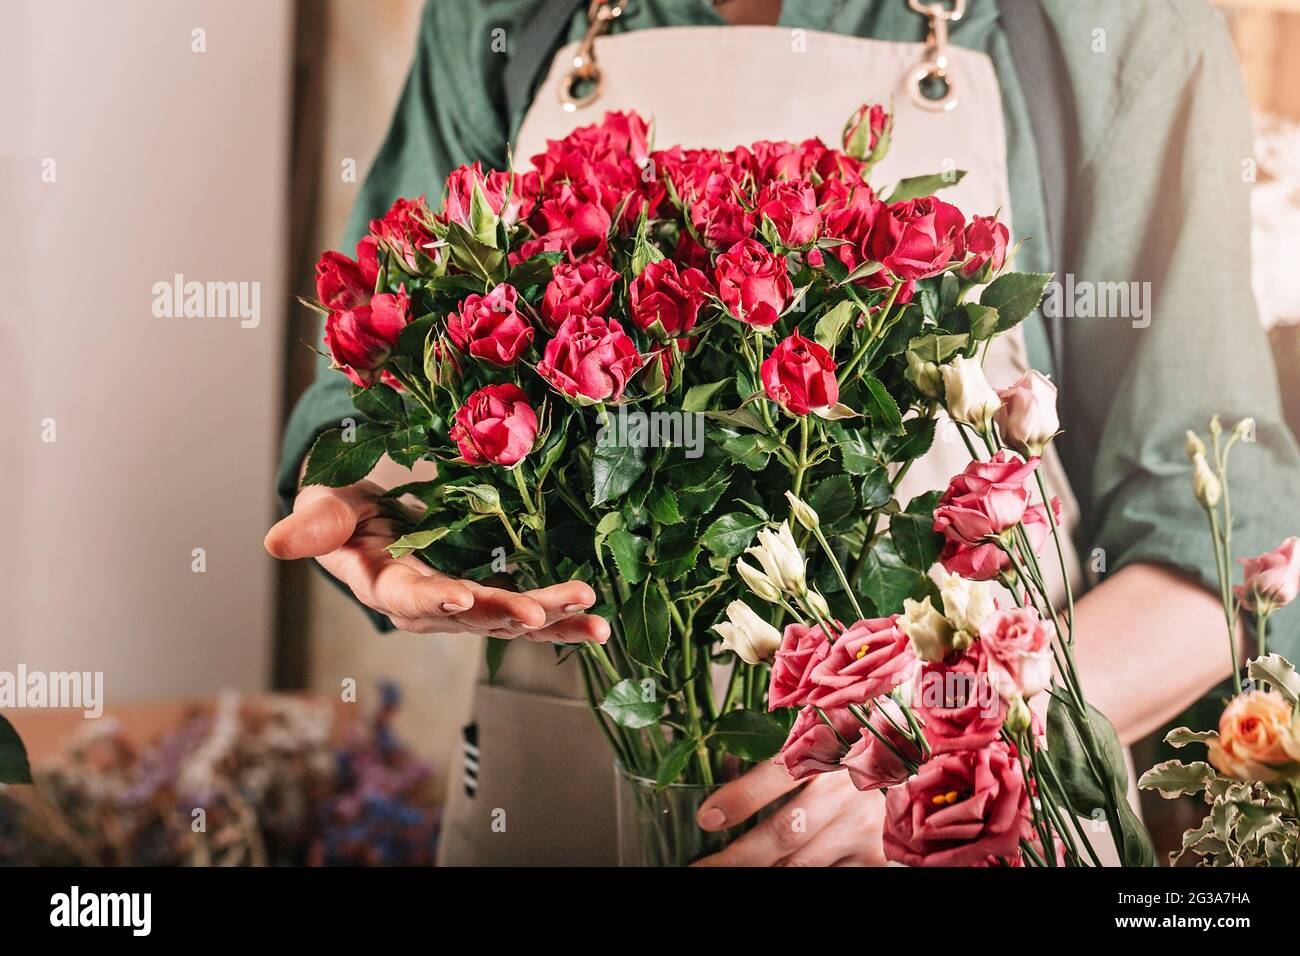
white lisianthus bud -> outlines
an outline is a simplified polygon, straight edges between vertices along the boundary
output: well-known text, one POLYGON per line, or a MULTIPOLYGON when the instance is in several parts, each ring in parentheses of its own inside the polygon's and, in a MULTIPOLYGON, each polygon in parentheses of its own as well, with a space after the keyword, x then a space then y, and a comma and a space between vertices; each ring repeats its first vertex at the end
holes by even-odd
POLYGON ((784 494, 790 505, 791 516, 803 527, 810 531, 816 531, 819 526, 819 516, 813 508, 791 491, 787 490, 784 494))
POLYGON ((954 632, 953 624, 933 607, 928 596, 921 603, 909 598, 904 600, 904 614, 897 620, 897 625, 908 637, 918 657, 925 661, 936 662, 942 661, 952 653, 954 632))
POLYGON ((1212 508, 1217 505, 1222 493, 1221 483, 1215 473, 1210 467, 1204 454, 1197 453, 1193 458, 1194 473, 1193 478, 1193 486, 1196 497, 1206 508, 1212 508))
POLYGON ((745 583, 756 596, 763 600, 774 603, 781 599, 781 591, 767 577, 763 572, 753 567, 742 560, 736 560, 736 571, 745 583))
POLYGON ((1004 720, 1004 727, 1008 733, 1014 737, 1024 733, 1032 726, 1032 714, 1023 697, 1018 696, 1011 702, 1004 720))
POLYGON ((1255 428, 1255 419, 1248 417, 1239 421, 1234 427, 1234 436, 1239 440, 1247 440, 1254 434, 1255 428))
POLYGON ((756 558, 768 580, 783 592, 799 597, 807 591, 804 556, 794 540, 788 522, 783 521, 777 531, 767 528, 758 531, 758 544, 747 549, 747 553, 756 558))
POLYGON ((978 633, 983 622, 996 611, 995 585, 988 581, 970 581, 956 574, 946 573, 940 583, 940 591, 945 615, 957 630, 973 635, 978 633))
POLYGON ((944 392, 943 379, 939 367, 936 363, 922 359, 916 352, 910 350, 906 353, 907 369, 905 375, 915 386, 921 394, 928 398, 939 399, 943 397, 944 392))
POLYGON ((830 613, 828 604, 822 595, 815 590, 809 590, 805 599, 809 608, 819 620, 830 620, 830 613))
POLYGON ((724 645, 734 652, 747 663, 754 664, 767 660, 774 656, 781 643, 782 634, 743 602, 734 600, 726 608, 728 622, 720 622, 712 627, 722 638, 724 645))
POLYGON ((1189 460, 1194 461, 1197 455, 1205 456, 1206 448, 1203 442, 1197 434, 1191 430, 1186 431, 1186 450, 1189 460))
POLYGON ((1049 379, 1035 370, 1029 370, 1011 386, 996 391, 1002 403, 994 417, 1001 437, 1007 445, 1027 456, 1040 456, 1046 446, 1061 430, 1057 410, 1057 389, 1049 379))
POLYGON ((946 405, 949 414, 955 421, 970 425, 982 433, 987 432, 992 418, 1002 405, 1001 400, 986 379, 980 360, 958 355, 951 362, 940 367, 944 386, 946 405))
POLYGON ((1222 424, 1219 414, 1213 415, 1209 424, 1209 430, 1212 436, 1218 437, 1222 432, 1222 424))

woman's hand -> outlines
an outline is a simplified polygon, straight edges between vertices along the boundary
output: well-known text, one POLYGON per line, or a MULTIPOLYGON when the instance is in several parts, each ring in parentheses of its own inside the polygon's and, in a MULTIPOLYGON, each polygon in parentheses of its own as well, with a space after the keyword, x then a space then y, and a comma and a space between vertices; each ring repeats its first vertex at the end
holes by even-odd
POLYGON ((702 805, 696 820, 706 831, 716 831, 739 824, 793 789, 803 788, 763 822, 718 853, 697 862, 702 866, 816 866, 885 865, 881 838, 885 798, 877 791, 862 792, 855 789, 846 771, 818 775, 805 785, 792 780, 784 767, 770 761, 756 767, 720 789, 702 805))
POLYGON ((385 549, 405 532, 404 523, 379 502, 384 490, 376 483, 365 481, 341 489, 310 485, 297 495, 292 513, 271 527, 264 542, 269 554, 284 560, 313 557, 331 574, 348 586, 363 604, 387 616, 398 629, 416 633, 471 633, 509 639, 518 637, 539 642, 606 642, 610 627, 601 617, 583 614, 597 599, 591 587, 579 580, 521 593, 446 576, 411 556, 394 560, 385 549))

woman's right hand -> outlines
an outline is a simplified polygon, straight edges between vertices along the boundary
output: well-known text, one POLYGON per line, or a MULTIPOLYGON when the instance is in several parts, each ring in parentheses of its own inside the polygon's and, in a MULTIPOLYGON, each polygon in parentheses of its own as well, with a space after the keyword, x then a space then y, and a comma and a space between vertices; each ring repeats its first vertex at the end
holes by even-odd
POLYGON ((390 509, 381 507, 382 488, 370 480, 342 488, 307 486, 297 495, 292 513, 275 524, 265 537, 265 547, 272 556, 285 560, 313 557, 332 575, 348 586, 361 603, 387 616, 398 629, 416 633, 471 633, 506 639, 521 638, 542 642, 606 642, 610 628, 603 618, 583 613, 597 600, 593 589, 584 582, 574 581, 526 592, 517 592, 450 577, 428 566, 412 555, 395 560, 385 549, 406 530, 390 509))

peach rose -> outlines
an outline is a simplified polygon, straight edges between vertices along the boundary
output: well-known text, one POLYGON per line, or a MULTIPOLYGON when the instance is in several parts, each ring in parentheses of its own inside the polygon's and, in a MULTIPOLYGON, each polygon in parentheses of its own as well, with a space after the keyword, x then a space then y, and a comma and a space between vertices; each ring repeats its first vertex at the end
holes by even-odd
POLYGON ((1230 702, 1221 716, 1218 730, 1219 738, 1208 745, 1210 763, 1224 775, 1247 781, 1270 782, 1300 774, 1300 741, 1296 737, 1291 706, 1276 692, 1253 691, 1239 695, 1230 702))

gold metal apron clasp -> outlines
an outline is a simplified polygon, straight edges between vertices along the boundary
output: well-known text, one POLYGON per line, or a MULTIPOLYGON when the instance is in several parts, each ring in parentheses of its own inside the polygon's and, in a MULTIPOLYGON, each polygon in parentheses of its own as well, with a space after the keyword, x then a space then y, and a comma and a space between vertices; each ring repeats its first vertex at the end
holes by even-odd
POLYGON ((589 105, 599 98, 603 89, 603 76, 595 55, 594 44, 597 37, 607 32, 614 20, 621 16, 630 0, 592 0, 588 12, 588 29, 573 58, 572 68, 561 82, 558 93, 561 104, 566 112, 575 112, 589 105), (584 83, 588 88, 579 95, 577 89, 584 83))
POLYGON ((908 0, 909 8, 929 19, 929 33, 924 57, 918 65, 908 72, 904 80, 905 90, 914 104, 927 111, 942 112, 954 109, 958 104, 958 89, 954 74, 950 72, 947 53, 950 23, 960 20, 965 14, 967 0, 953 0, 950 8, 944 0, 925 2, 921 0, 908 0), (937 81, 944 83, 944 94, 936 98, 926 95, 924 84, 937 81))

